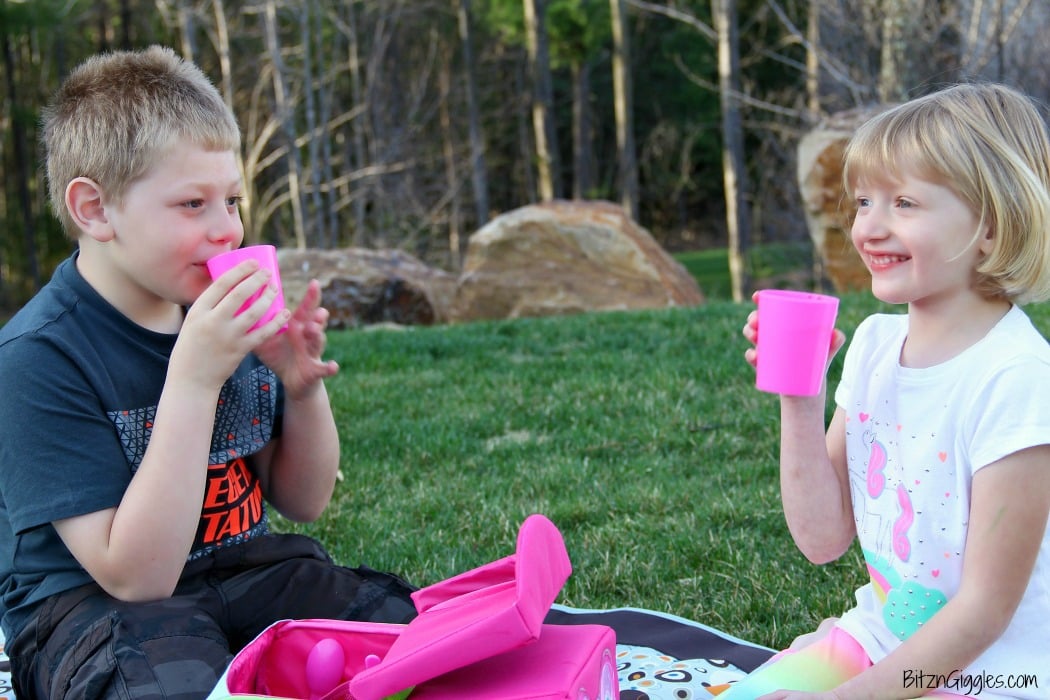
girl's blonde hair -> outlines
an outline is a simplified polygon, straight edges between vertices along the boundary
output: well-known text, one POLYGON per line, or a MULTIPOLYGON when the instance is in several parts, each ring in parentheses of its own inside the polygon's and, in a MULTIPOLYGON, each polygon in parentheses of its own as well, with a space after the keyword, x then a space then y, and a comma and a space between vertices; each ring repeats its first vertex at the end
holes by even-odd
POLYGON ((170 48, 154 46, 142 51, 125 51, 96 55, 78 66, 63 83, 44 114, 43 131, 50 202, 69 236, 76 239, 80 232, 64 204, 66 186, 77 177, 88 177, 99 185, 107 199, 119 204, 132 183, 149 173, 151 167, 182 139, 211 151, 239 150, 241 136, 234 116, 215 87, 196 65, 177 56, 170 48))
POLYGON ((872 118, 858 129, 847 146, 844 158, 843 182, 851 200, 858 181, 902 180, 906 174, 947 186, 973 209, 980 221, 973 244, 987 227, 993 235, 993 250, 977 264, 977 290, 987 297, 1003 297, 1019 303, 1050 299, 1050 140, 1046 123, 1032 100, 1014 89, 999 84, 962 84, 904 103, 872 118))

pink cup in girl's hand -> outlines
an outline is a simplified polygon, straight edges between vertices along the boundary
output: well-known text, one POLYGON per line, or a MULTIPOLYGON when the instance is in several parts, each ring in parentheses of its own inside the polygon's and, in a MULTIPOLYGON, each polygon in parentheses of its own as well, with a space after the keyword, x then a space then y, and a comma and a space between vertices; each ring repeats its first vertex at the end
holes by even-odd
MULTIPOLYGON (((206 263, 210 276, 214 280, 233 267, 246 260, 253 259, 257 260, 262 268, 270 270, 272 274, 271 284, 275 286, 277 293, 270 307, 260 320, 253 325, 249 330, 254 330, 268 322, 284 309, 285 305, 275 245, 264 245, 247 246, 223 253, 209 259, 206 263)), ((237 312, 239 314, 247 308, 264 292, 262 288, 247 300, 237 312)), ((286 330, 288 326, 284 326, 279 332, 286 330)))
POLYGON ((760 290, 757 295, 758 328, 756 388, 779 395, 812 396, 819 394, 824 378, 838 306, 838 298, 820 294, 785 290, 760 290))

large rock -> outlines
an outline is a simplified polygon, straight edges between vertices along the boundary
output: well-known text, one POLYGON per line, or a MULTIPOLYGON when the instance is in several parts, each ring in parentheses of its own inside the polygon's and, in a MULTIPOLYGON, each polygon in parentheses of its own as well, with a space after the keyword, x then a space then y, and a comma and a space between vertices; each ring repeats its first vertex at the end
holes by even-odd
POLYGON ((451 311, 451 320, 460 321, 568 314, 588 311, 635 309, 702 304, 704 298, 694 278, 656 243, 649 233, 631 220, 620 206, 605 202, 559 201, 523 207, 497 217, 471 236, 451 311))
POLYGON ((842 160, 845 147, 856 128, 885 107, 869 107, 842 112, 831 116, 802 138, 798 147, 798 180, 809 232, 815 248, 822 260, 825 274, 837 291, 870 289, 870 275, 851 242, 850 229, 853 203, 847 199, 842 183, 842 160))
POLYGON ((448 310, 455 288, 455 276, 428 266, 413 256, 397 250, 374 250, 355 248, 329 250, 281 248, 277 251, 286 303, 293 308, 302 298, 309 280, 317 278, 322 286, 323 304, 331 313, 329 328, 340 329, 380 323, 393 323, 405 325, 428 325, 448 321, 448 310))

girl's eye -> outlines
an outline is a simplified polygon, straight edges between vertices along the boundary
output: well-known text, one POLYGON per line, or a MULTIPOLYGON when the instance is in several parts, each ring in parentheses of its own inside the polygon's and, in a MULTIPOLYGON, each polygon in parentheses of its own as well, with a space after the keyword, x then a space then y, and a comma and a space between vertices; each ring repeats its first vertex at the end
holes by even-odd
POLYGON ((203 207, 204 203, 202 199, 192 199, 194 200, 188 200, 181 205, 189 209, 197 209, 203 207))
POLYGON ((856 204, 858 208, 865 208, 869 206, 871 201, 868 197, 857 197, 856 204))
POLYGON ((898 199, 897 204, 898 208, 910 208, 914 205, 909 200, 903 199, 898 199))
POLYGON ((227 198, 226 202, 227 206, 231 208, 235 208, 239 206, 243 200, 243 196, 239 195, 235 195, 227 198))

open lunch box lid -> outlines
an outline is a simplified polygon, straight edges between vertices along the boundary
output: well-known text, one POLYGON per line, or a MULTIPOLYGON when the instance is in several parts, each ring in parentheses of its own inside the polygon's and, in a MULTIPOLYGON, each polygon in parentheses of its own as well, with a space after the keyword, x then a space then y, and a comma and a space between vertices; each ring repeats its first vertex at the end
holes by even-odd
POLYGON ((359 700, 379 700, 441 675, 534 642, 539 638, 543 621, 571 572, 571 565, 561 534, 550 520, 543 515, 535 514, 528 517, 519 529, 515 553, 420 590, 411 595, 420 614, 403 629, 380 662, 356 674, 350 681, 350 693, 359 700))

